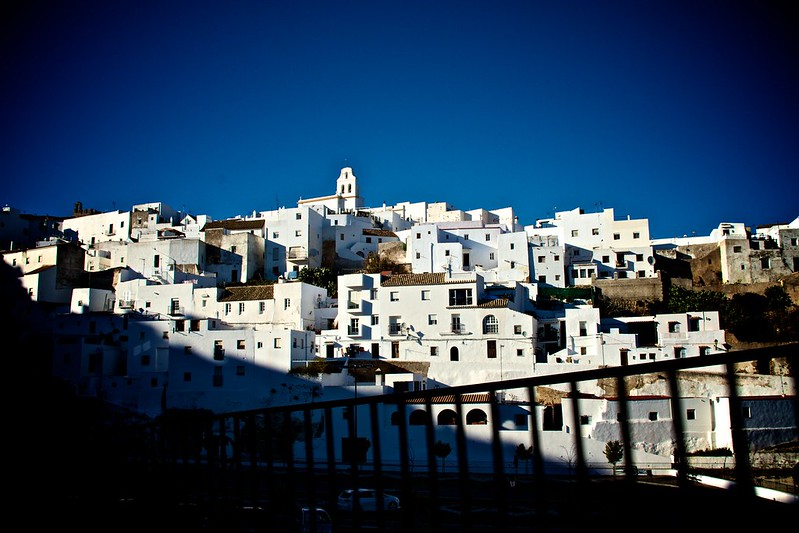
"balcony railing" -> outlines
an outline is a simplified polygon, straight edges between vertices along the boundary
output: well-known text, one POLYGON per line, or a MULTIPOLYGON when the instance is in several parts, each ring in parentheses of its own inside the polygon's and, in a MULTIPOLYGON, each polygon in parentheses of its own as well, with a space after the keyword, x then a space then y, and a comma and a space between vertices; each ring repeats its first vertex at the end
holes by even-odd
POLYGON ((457 334, 465 334, 467 330, 466 329, 464 325, 460 323, 452 323, 450 326, 450 333, 457 334))
MULTIPOLYGON (((113 452, 125 459, 109 464, 109 454, 102 454, 103 493, 127 502, 153 501, 152 517, 169 510, 183 520, 191 509, 221 530, 235 519, 269 524, 277 531, 295 527, 294 506, 325 507, 345 531, 360 531, 362 526, 381 531, 532 531, 628 531, 630 524, 649 524, 658 531, 703 530, 739 530, 743 520, 794 523, 799 503, 789 472, 795 461, 778 470, 757 454, 763 434, 752 434, 752 421, 744 414, 751 397, 737 365, 752 362, 765 370, 778 360, 795 369, 799 342, 786 346, 736 351, 677 360, 545 375, 421 391, 355 395, 328 401, 314 400, 233 413, 176 413, 144 424, 116 427, 113 452), (728 388, 726 430, 732 455, 712 468, 694 460, 688 450, 697 434, 692 417, 668 416, 656 421, 673 448, 660 463, 640 463, 638 453, 655 445, 650 432, 640 430, 640 409, 628 387, 642 378, 656 378, 668 392, 663 398, 669 413, 686 413, 682 381, 702 370, 715 372, 713 379, 725 382, 728 388), (603 420, 607 442, 617 442, 615 463, 601 451, 608 447, 584 435, 596 404, 587 405, 599 379, 612 386, 617 415, 603 420), (343 489, 367 487, 397 495, 402 503, 399 511, 367 513, 336 510, 336 499, 343 489), (561 390, 570 403, 561 420, 552 416, 551 395, 540 397, 541 390, 561 390), (772 480, 777 470, 787 479, 776 491, 758 486, 764 467, 772 480), (624 516, 619 515, 618 502, 624 502, 624 516), (652 510, 655 501, 663 512, 652 510)), ((782 376, 785 397, 763 396, 783 405, 785 440, 796 442, 798 412, 794 377, 782 376)), ((128 508, 118 510, 120 516, 137 516, 143 524, 151 518, 142 504, 133 515, 128 508)), ((90 490, 85 499, 95 505, 96 490, 90 490)), ((364 384, 366 370, 358 369, 359 385, 364 384)), ((95 485, 84 482, 74 490, 95 485)))
POLYGON ((347 332, 348 336, 353 337, 361 336, 360 335, 360 329, 361 328, 357 327, 348 326, 347 332))
POLYGON ((389 334, 392 335, 400 335, 404 332, 402 332, 401 324, 391 323, 389 325, 389 334))

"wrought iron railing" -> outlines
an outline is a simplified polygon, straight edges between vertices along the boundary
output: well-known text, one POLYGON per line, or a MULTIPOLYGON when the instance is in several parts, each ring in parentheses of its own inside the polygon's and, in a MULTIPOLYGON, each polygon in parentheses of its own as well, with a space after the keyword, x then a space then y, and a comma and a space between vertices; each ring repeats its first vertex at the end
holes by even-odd
POLYGON ((260 519, 276 528, 293 527, 297 507, 324 507, 332 516, 337 531, 360 531, 363 525, 383 531, 621 531, 631 527, 678 528, 689 518, 693 526, 740 526, 750 514, 767 513, 770 521, 797 515, 795 478, 788 491, 764 494, 756 481, 765 476, 751 463, 756 443, 751 438, 751 423, 743 419, 745 404, 739 386, 741 364, 751 362, 761 369, 773 368, 774 361, 782 361, 782 389, 774 396, 787 401, 789 416, 783 418, 785 439, 797 443, 797 402, 793 374, 798 344, 627 366, 402 393, 370 395, 361 384, 357 397, 223 414, 167 413, 155 423, 126 428, 129 465, 130 486, 136 487, 139 496, 201 509, 227 508, 260 510, 260 519), (722 472, 702 471, 689 457, 682 401, 691 393, 680 388, 685 371, 710 370, 713 379, 727 381, 732 453, 722 472), (633 429, 631 380, 642 380, 655 375, 668 386, 674 451, 662 465, 635 464, 634 448, 646 447, 646 437, 633 429), (618 402, 621 460, 601 464, 589 457, 586 438, 579 435, 588 416, 579 407, 595 383, 614 390, 612 397, 618 402), (563 413, 563 450, 548 449, 543 437, 546 424, 536 406, 553 401, 542 393, 558 388, 573 401, 573 413, 563 413), (399 497, 399 511, 378 508, 377 512, 340 510, 336 503, 342 490, 364 486, 399 497), (524 414, 509 441, 501 411, 519 407, 524 414), (488 411, 474 417, 475 409, 488 411))

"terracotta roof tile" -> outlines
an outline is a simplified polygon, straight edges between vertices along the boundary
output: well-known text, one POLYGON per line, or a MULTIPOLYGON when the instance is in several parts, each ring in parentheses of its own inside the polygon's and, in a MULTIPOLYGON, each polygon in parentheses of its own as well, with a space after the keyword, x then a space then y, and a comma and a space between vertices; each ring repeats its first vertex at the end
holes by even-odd
POLYGON ((241 286, 227 287, 217 301, 223 302, 234 301, 242 301, 265 300, 274 298, 273 285, 254 285, 250 286, 241 286))
POLYGON ((225 220, 209 222, 203 227, 201 231, 205 231, 213 229, 244 230, 255 229, 262 229, 264 226, 264 220, 247 220, 231 219, 229 220, 225 220))
MULTIPOLYGON (((490 393, 473 393, 471 394, 465 394, 461 396, 462 403, 465 404, 486 403, 490 402, 490 393)), ((431 404, 455 404, 455 395, 451 394, 436 396, 431 398, 431 404)), ((405 401, 406 403, 419 404, 424 404, 425 402, 424 398, 411 398, 405 401)))
POLYGON ((452 283, 465 283, 474 282, 474 279, 447 279, 446 273, 440 272, 434 273, 402 274, 396 274, 389 277, 382 281, 381 285, 385 287, 398 286, 433 285, 452 283))
POLYGON ((392 237, 397 237, 393 231, 376 229, 368 228, 364 228, 362 234, 365 235, 375 236, 392 237))

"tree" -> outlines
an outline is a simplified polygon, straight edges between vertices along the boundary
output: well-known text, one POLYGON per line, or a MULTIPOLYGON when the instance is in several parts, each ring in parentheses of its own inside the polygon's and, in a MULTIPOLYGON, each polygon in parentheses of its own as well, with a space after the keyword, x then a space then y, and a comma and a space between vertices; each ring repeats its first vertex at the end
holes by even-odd
POLYGON ((337 297, 337 273, 332 269, 325 267, 309 267, 299 271, 298 276, 298 280, 312 285, 326 289, 330 297, 337 297))
POLYGON ((451 447, 449 443, 441 442, 443 441, 439 440, 434 444, 433 449, 434 455, 441 458, 442 462, 441 464, 443 473, 445 469, 445 460, 447 456, 451 453, 451 447))
POLYGON ((621 442, 617 440, 613 440, 606 443, 603 453, 613 468, 613 475, 615 478, 616 472, 616 464, 621 461, 624 455, 623 447, 621 442))

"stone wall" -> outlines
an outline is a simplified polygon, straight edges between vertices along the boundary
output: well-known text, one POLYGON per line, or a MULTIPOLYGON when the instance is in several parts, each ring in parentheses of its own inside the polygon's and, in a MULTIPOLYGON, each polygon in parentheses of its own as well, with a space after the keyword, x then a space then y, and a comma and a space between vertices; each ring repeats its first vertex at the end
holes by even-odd
POLYGON ((659 272, 657 278, 640 278, 607 280, 599 279, 594 279, 593 283, 600 296, 604 298, 618 300, 630 300, 634 301, 643 300, 648 301, 663 300, 663 289, 662 282, 659 272))

